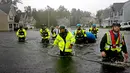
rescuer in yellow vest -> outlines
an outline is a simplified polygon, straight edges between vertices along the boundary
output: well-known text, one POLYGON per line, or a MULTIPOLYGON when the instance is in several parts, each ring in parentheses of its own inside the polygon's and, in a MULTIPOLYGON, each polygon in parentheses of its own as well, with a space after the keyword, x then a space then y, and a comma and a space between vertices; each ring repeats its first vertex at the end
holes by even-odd
POLYGON ((50 32, 46 25, 43 25, 41 29, 40 28, 40 32, 42 39, 42 43, 47 43, 48 45, 50 37, 50 32))
POLYGON ((65 56, 72 55, 72 50, 73 52, 72 48, 75 42, 75 39, 71 32, 66 29, 65 30, 65 26, 60 26, 60 32, 57 36, 53 44, 53 45, 57 45, 58 46, 60 50, 60 54, 61 56, 65 56))
POLYGON ((126 45, 124 37, 123 33, 122 35, 120 31, 120 26, 122 26, 118 23, 113 23, 112 26, 112 30, 108 31, 110 32, 105 33, 105 34, 102 39, 100 43, 100 49, 102 58, 103 56, 103 61, 112 62, 118 61, 123 62, 123 61, 126 62, 128 58, 128 54, 126 45), (124 53, 124 57, 123 58, 122 51, 124 53))
POLYGON ((24 42, 26 38, 27 34, 26 30, 24 29, 22 25, 21 24, 17 32, 16 33, 16 34, 18 38, 19 42, 24 42))
POLYGON ((97 38, 97 34, 99 30, 98 29, 96 26, 96 24, 93 24, 91 28, 89 28, 89 32, 90 32, 95 35, 96 39, 97 38))
POLYGON ((87 40, 87 36, 85 30, 84 31, 81 27, 81 24, 77 24, 77 28, 78 27, 76 31, 75 29, 74 36, 75 34, 76 44, 86 44, 87 40))

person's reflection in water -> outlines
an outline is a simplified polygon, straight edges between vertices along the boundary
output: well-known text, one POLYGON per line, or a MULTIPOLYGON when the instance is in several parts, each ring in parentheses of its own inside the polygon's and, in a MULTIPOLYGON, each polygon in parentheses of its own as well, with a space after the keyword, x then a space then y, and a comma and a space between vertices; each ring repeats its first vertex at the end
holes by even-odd
POLYGON ((106 65, 102 65, 101 68, 100 73, 123 73, 125 69, 123 68, 119 68, 106 65))
POLYGON ((74 69, 74 66, 73 61, 71 57, 60 57, 57 62, 56 66, 56 70, 57 72, 55 73, 76 73, 74 69))

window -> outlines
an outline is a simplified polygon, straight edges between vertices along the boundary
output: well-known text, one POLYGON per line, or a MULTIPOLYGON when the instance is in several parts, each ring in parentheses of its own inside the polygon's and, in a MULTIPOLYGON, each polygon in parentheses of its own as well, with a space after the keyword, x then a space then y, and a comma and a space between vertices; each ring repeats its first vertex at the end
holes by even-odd
POLYGON ((127 23, 124 23, 124 25, 127 25, 127 23))
POLYGON ((117 15, 116 11, 115 13, 114 13, 116 17, 117 15))
POLYGON ((122 16, 123 14, 123 9, 119 12, 119 16, 122 16))
POLYGON ((12 20, 13 20, 13 16, 9 16, 9 19, 12 20))
POLYGON ((113 13, 111 11, 110 16, 111 17, 113 17, 113 13))
POLYGON ((12 28, 12 24, 9 24, 9 28, 12 28))
POLYGON ((130 25, 130 22, 127 23, 130 25))
POLYGON ((16 28, 16 24, 14 24, 14 28, 16 28))

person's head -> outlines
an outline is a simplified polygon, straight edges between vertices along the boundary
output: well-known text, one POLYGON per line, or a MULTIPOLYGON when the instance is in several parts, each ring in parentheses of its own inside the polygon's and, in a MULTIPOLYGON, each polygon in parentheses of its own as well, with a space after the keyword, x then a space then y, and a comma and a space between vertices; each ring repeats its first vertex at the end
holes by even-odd
POLYGON ((81 29, 81 24, 77 24, 77 28, 80 29, 81 29))
POLYGON ((48 27, 46 25, 42 25, 42 29, 44 30, 48 27))
POLYGON ((122 26, 118 23, 113 23, 112 26, 112 30, 115 32, 119 32, 120 30, 120 26, 122 26))
POLYGON ((56 28, 59 29, 59 26, 57 24, 56 28))
POLYGON ((96 28, 96 24, 93 24, 92 27, 95 28, 96 28))
POLYGON ((21 29, 24 27, 21 25, 18 27, 21 29))
POLYGON ((60 32, 63 33, 65 32, 65 26, 60 26, 60 32))

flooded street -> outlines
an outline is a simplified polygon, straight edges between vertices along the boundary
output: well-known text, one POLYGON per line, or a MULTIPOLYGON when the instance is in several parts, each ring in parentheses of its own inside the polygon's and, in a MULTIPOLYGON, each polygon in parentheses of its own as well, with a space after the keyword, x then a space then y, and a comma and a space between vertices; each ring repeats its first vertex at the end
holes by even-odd
MULTIPOLYGON (((102 65, 95 62, 86 61, 85 58, 86 59, 94 60, 96 61, 101 60, 99 47, 100 41, 102 37, 107 30, 108 29, 99 29, 98 38, 96 43, 89 44, 81 48, 74 47, 75 53, 76 56, 71 57, 64 57, 52 56, 48 53, 54 53, 59 51, 58 48, 53 48, 47 47, 49 48, 44 48, 42 43, 40 43, 41 41, 41 37, 39 33, 39 31, 28 30, 27 35, 27 41, 24 43, 19 43, 17 40, 17 38, 15 32, 0 32, 0 73, 130 73, 130 68, 127 69, 123 71, 121 71, 118 69, 119 72, 114 72, 113 69, 109 70, 111 72, 105 71, 102 67, 102 65), (52 49, 55 49, 53 52, 52 49), (83 58, 80 58, 80 56, 83 57, 83 58), (83 59, 84 57, 85 59, 83 59)), ((130 32, 128 31, 123 31, 127 45, 129 54, 130 52, 130 41, 129 36, 130 38, 130 32)), ((130 54, 129 55, 130 57, 130 54)), ((130 62, 130 59, 129 60, 130 62)))

